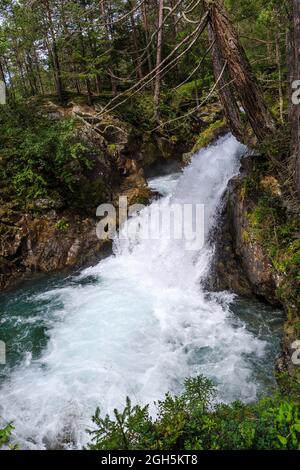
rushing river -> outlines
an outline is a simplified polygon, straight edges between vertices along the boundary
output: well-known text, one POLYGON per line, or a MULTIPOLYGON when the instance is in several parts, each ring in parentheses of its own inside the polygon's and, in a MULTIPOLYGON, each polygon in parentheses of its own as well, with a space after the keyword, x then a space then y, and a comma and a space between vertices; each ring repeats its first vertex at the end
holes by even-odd
POLYGON ((46 278, 2 296, 0 303, 0 339, 7 343, 7 366, 0 366, 0 415, 3 421, 13 421, 16 429, 15 438, 21 448, 41 449, 58 447, 79 448, 89 440, 86 430, 91 424, 90 418, 98 404, 105 413, 123 405, 127 394, 136 402, 150 403, 163 397, 165 392, 180 393, 185 376, 203 374, 212 378, 218 387, 220 399, 228 402, 237 399, 250 401, 274 387, 273 373, 275 357, 279 350, 282 319, 282 313, 256 301, 240 299, 226 292, 217 294, 207 293, 201 283, 209 271, 213 247, 209 240, 209 233, 216 223, 221 198, 230 178, 238 173, 243 148, 232 136, 226 136, 215 145, 194 155, 192 162, 183 172, 151 179, 151 186, 164 196, 129 221, 133 235, 114 241, 114 254, 96 265, 71 276, 46 278), (205 247, 198 251, 186 250, 183 241, 162 237, 158 240, 148 240, 142 236, 147 224, 147 213, 150 209, 163 215, 171 203, 205 203, 205 247))

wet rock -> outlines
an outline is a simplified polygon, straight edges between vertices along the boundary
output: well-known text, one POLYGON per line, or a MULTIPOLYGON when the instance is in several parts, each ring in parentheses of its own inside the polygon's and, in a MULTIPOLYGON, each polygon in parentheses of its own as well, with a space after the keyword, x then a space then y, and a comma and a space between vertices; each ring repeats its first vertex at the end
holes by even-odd
POLYGON ((56 199, 48 197, 36 199, 23 213, 21 209, 6 202, 0 209, 0 288, 6 288, 25 275, 34 272, 48 272, 77 267, 93 262, 110 252, 111 240, 98 240, 96 233, 96 209, 101 203, 113 202, 116 206, 120 195, 127 196, 129 206, 136 204, 148 204, 155 194, 148 188, 144 170, 159 162, 169 160, 180 160, 183 151, 187 151, 190 144, 187 136, 178 137, 163 133, 142 131, 112 115, 100 114, 101 108, 70 103, 65 107, 55 105, 49 101, 44 106, 40 113, 46 114, 52 119, 60 119, 71 116, 78 120, 77 133, 87 143, 91 150, 88 156, 89 164, 84 170, 73 161, 74 167, 69 169, 76 179, 77 190, 61 199, 56 199))
POLYGON ((26 213, 17 223, 17 231, 2 235, 0 242, 0 288, 3 289, 11 285, 25 274, 37 272, 50 272, 83 265, 87 263, 95 262, 110 253, 111 244, 98 239, 96 232, 96 220, 92 218, 83 218, 70 212, 64 214, 64 224, 60 223, 62 219, 49 217, 47 215, 35 216, 26 213))
POLYGON ((230 222, 230 228, 232 236, 234 253, 240 261, 245 275, 251 286, 252 292, 263 297, 271 303, 277 305, 278 301, 276 294, 276 289, 278 286, 278 280, 272 268, 272 264, 263 247, 258 242, 247 235, 249 232, 249 221, 246 215, 251 212, 255 206, 255 201, 244 197, 241 187, 243 177, 237 177, 229 184, 228 195, 227 212, 230 222))
POLYGON ((280 305, 276 294, 276 290, 279 286, 281 282, 281 278, 274 270, 271 262, 263 246, 249 236, 249 220, 247 216, 255 207, 255 200, 245 197, 243 190, 243 179, 252 166, 251 162, 254 157, 244 158, 243 165, 243 171, 242 175, 234 178, 230 181, 226 195, 224 197, 224 204, 222 212, 220 216, 220 227, 215 234, 216 240, 216 251, 213 266, 212 285, 216 288, 220 290, 228 289, 241 295, 247 295, 254 294, 263 298, 273 305, 280 305))
POLYGON ((152 191, 148 188, 147 187, 143 188, 136 188, 130 189, 121 195, 123 195, 127 197, 128 205, 129 207, 135 205, 135 204, 148 205, 153 195, 152 191))

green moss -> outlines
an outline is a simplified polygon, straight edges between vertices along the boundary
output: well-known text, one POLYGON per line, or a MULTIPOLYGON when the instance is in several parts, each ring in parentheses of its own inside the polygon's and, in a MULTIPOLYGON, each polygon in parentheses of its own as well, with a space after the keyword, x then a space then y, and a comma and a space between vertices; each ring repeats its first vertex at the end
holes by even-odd
POLYGON ((193 151, 197 151, 211 143, 216 136, 218 131, 223 128, 224 128, 226 124, 225 119, 221 119, 223 120, 218 120, 214 122, 206 129, 200 133, 200 134, 197 138, 193 151))
POLYGON ((7 424, 3 428, 1 427, 0 429, 0 449, 4 447, 4 446, 8 448, 13 450, 17 450, 17 446, 16 445, 12 445, 10 444, 11 438, 12 433, 14 429, 15 429, 11 423, 7 424))
POLYGON ((280 129, 274 134, 272 134, 264 139, 257 147, 257 148, 261 155, 268 157, 271 157, 273 161, 282 161, 285 157, 289 155, 290 143, 290 130, 289 125, 286 123, 281 125, 280 129))
MULTIPOLYGON (((150 93, 145 92, 133 96, 127 99, 126 103, 122 104, 118 107, 116 111, 120 119, 132 125, 143 129, 148 130, 152 129, 157 126, 154 116, 155 116, 155 109, 153 97, 150 93)), ((162 100, 162 108, 166 106, 162 100)))
POLYGON ((249 231, 245 230, 243 230, 242 234, 242 238, 245 243, 250 243, 251 239, 251 235, 250 235, 249 231))
POLYGON ((109 144, 107 147, 108 150, 111 155, 113 155, 116 151, 117 147, 116 144, 109 144))
POLYGON ((69 193, 76 193, 80 186, 80 177, 91 171, 93 164, 93 155, 96 151, 80 139, 76 130, 77 124, 75 120, 69 118, 57 120, 50 119, 42 114, 39 108, 32 104, 20 104, 13 107, 7 106, 0 108, 0 170, 1 192, 7 199, 12 200, 16 199, 21 203, 26 206, 36 199, 45 197, 54 198, 58 195, 63 199, 72 200, 69 193))
POLYGON ((282 280, 281 284, 276 293, 279 300, 283 302, 288 308, 293 304, 293 311, 300 312, 300 222, 299 217, 292 217, 288 215, 279 198, 267 192, 261 192, 254 208, 248 212, 247 217, 249 224, 249 239, 257 242, 263 247, 269 258, 272 264, 274 272, 278 274, 282 280))
POLYGON ((60 231, 67 231, 70 225, 69 224, 65 219, 63 219, 59 220, 56 224, 56 229, 60 231))
POLYGON ((201 93, 201 84, 199 80, 195 81, 195 80, 188 82, 178 87, 173 94, 171 104, 172 102, 172 107, 177 111, 183 106, 190 103, 191 102, 195 102, 196 95, 197 93, 201 93))
MULTIPOLYGON (((248 212, 247 217, 249 223, 245 234, 243 238, 246 243, 255 242, 261 246, 271 262, 273 271, 277 277, 279 285, 276 291, 277 298, 285 306, 289 319, 287 325, 291 337, 297 335, 298 331, 295 325, 299 323, 300 299, 300 217, 287 212, 283 204, 283 198, 280 194, 280 190, 277 179, 273 177, 274 171, 273 165, 265 154, 257 158, 249 175, 243 179, 243 184, 240 193, 242 200, 246 199, 251 208, 248 212), (264 184, 268 177, 268 185, 264 184)), ((271 152, 274 144, 265 147, 265 153, 271 152)), ((280 148, 277 141, 274 145, 280 148)))

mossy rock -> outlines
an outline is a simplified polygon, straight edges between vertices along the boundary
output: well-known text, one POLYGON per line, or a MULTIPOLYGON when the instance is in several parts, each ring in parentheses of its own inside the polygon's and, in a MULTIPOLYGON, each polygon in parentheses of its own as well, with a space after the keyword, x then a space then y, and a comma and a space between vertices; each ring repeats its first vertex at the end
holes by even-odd
POLYGON ((227 130, 226 126, 226 122, 225 119, 221 119, 216 121, 209 125, 205 130, 200 133, 196 141, 196 143, 193 149, 194 153, 195 152, 205 147, 211 143, 226 130, 227 130))

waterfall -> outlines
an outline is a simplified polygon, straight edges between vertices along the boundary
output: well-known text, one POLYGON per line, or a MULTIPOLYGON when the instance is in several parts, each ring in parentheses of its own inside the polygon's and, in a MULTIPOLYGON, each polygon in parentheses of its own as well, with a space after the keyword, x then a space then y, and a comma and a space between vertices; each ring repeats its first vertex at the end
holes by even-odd
MULTIPOLYGON (((135 403, 149 403, 162 398, 166 392, 180 393, 185 376, 204 374, 214 380, 219 392, 218 399, 229 402, 236 399, 250 401, 256 398, 258 385, 252 380, 253 363, 265 354, 266 342, 249 331, 243 322, 232 313, 231 306, 234 297, 229 293, 208 294, 201 284, 208 274, 214 247, 209 241, 209 233, 218 221, 218 209, 229 180, 239 172, 240 158, 245 149, 231 135, 222 138, 215 144, 195 154, 183 173, 155 178, 150 185, 164 195, 128 221, 121 231, 130 228, 128 237, 120 236, 115 238, 113 255, 77 275, 68 278, 54 288, 30 295, 26 301, 35 306, 34 314, 16 317, 15 321, 23 322, 25 335, 33 325, 42 325, 45 329, 44 344, 39 354, 33 355, 27 352, 15 366, 10 368, 1 388, 0 417, 13 421, 16 429, 16 439, 21 447, 39 449, 58 447, 79 448, 90 440, 85 431, 91 425, 91 416, 99 404, 103 412, 111 412, 114 407, 122 408, 128 394, 135 403), (142 236, 149 223, 149 211, 162 215, 173 204, 203 203, 205 208, 205 246, 198 251, 185 249, 184 241, 161 237, 157 240, 150 240, 142 236)), ((155 406, 150 411, 155 414, 155 406)))

